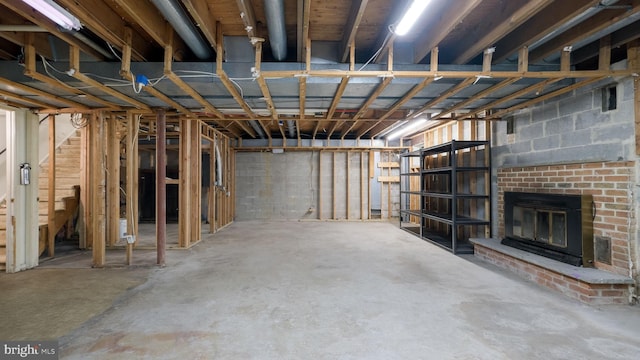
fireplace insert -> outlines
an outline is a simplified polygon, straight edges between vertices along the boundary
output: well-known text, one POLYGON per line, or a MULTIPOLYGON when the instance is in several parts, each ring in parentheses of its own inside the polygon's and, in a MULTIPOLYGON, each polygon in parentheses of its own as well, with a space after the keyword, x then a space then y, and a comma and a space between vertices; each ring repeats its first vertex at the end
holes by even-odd
POLYGON ((593 235, 593 229, 594 203, 591 195, 578 195, 550 194, 515 192, 504 192, 504 201, 505 238, 501 240, 503 244, 577 266, 592 267, 594 254, 593 235))

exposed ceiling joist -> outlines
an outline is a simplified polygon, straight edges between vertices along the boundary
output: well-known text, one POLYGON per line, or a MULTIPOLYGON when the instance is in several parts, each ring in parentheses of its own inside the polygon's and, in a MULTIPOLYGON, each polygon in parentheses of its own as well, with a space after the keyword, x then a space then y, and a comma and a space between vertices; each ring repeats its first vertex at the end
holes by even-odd
POLYGON ((181 0, 190 15, 195 21, 196 25, 202 32, 213 49, 216 49, 217 45, 216 23, 214 18, 211 15, 208 3, 204 1, 192 0, 181 0))
POLYGON ((514 14, 505 19, 496 26, 494 26, 490 32, 486 34, 480 39, 476 41, 457 57, 453 61, 454 64, 463 64, 468 62, 474 57, 485 49, 492 46, 508 32, 508 29, 517 27, 523 23, 550 4, 553 0, 530 0, 523 6, 517 9, 514 14))
POLYGON ((589 37, 603 30, 624 18, 640 12, 640 0, 632 0, 628 2, 631 7, 625 8, 604 9, 593 16, 585 20, 568 30, 560 34, 554 38, 531 51, 529 56, 530 62, 536 62, 542 60, 553 53, 562 49, 563 47, 572 45, 578 41, 589 37))
POLYGON ((349 56, 349 49, 351 46, 355 46, 355 38, 369 0, 356 0, 352 2, 350 12, 345 29, 343 38, 340 44, 339 51, 341 62, 345 62, 349 56))
POLYGON ((478 5, 482 3, 482 0, 471 0, 466 2, 463 4, 456 4, 448 7, 448 9, 446 13, 438 17, 438 22, 429 27, 429 36, 419 37, 417 41, 414 44, 414 62, 417 63, 421 62, 433 48, 438 46, 442 40, 462 22, 478 5))
MULTIPOLYGON (((129 26, 118 14, 103 1, 97 0, 85 0, 81 1, 71 0, 58 0, 57 2, 62 6, 66 8, 75 16, 88 28, 99 36, 105 41, 120 49, 125 46, 125 35, 129 26)), ((144 61, 149 57, 152 50, 151 46, 142 36, 132 37, 132 57, 137 61, 144 61)))
POLYGON ((416 118, 420 116, 420 114, 426 111, 433 106, 447 99, 453 95, 464 89, 473 83, 477 78, 467 78, 458 84, 449 89, 443 93, 439 96, 428 102, 419 109, 413 114, 412 113, 411 118, 416 118))
MULTIPOLYGON (((637 21, 614 32, 610 35, 611 47, 616 48, 624 45, 636 39, 640 38, 640 21, 637 21)), ((594 57, 598 56, 600 47, 600 41, 598 40, 592 42, 585 46, 572 52, 572 63, 580 63, 594 57)))
POLYGON ((186 47, 183 41, 178 36, 174 36, 174 30, 166 22, 164 17, 154 5, 147 1, 111 0, 120 7, 143 28, 146 33, 153 38, 156 42, 162 46, 170 45, 169 39, 173 39, 174 57, 180 61, 186 50, 186 47))
POLYGON ((433 120, 437 120, 458 110, 463 108, 468 105, 493 93, 497 91, 518 81, 518 78, 514 78, 510 79, 507 79, 484 90, 479 92, 465 100, 464 100, 432 117, 433 120))
POLYGON ((568 21, 600 3, 600 0, 574 0, 570 1, 555 1, 548 6, 547 11, 538 13, 521 25, 514 31, 510 32, 497 43, 493 59, 495 63, 499 63, 516 53, 523 45, 530 46, 547 35, 552 33, 568 21))

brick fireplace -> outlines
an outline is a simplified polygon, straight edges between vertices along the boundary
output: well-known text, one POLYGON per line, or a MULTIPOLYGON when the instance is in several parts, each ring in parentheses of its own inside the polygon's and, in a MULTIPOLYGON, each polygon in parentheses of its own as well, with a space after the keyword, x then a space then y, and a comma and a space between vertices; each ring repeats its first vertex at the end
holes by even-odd
POLYGON ((497 265, 514 271, 533 281, 584 302, 596 304, 627 303, 633 281, 629 276, 630 248, 629 239, 632 238, 636 220, 633 211, 632 193, 634 181, 634 162, 630 161, 596 162, 541 166, 517 167, 504 167, 497 170, 497 185, 498 193, 497 206, 499 239, 505 238, 505 192, 516 192, 546 194, 590 195, 593 199, 595 214, 593 218, 594 258, 592 269, 577 267, 534 255, 521 250, 510 249, 506 246, 479 239, 475 241, 475 252, 477 256, 497 265))

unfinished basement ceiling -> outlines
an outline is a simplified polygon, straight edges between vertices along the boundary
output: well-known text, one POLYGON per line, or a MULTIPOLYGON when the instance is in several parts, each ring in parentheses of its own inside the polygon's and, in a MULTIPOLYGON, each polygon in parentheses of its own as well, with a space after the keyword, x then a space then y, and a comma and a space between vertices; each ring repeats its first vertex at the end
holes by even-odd
POLYGON ((245 138, 368 139, 382 136, 399 121, 421 117, 436 119, 498 119, 518 109, 580 86, 639 71, 630 67, 610 70, 609 65, 637 52, 640 33, 640 0, 465 0, 432 0, 409 34, 397 37, 392 30, 411 2, 406 0, 134 0, 54 0, 81 21, 83 28, 76 32, 59 31, 59 27, 21 0, 1 0, 0 5, 0 98, 8 105, 38 109, 43 111, 84 112, 94 109, 149 111, 163 107, 173 114, 199 118, 231 136, 245 138), (132 83, 146 81, 151 81, 142 88, 132 83))

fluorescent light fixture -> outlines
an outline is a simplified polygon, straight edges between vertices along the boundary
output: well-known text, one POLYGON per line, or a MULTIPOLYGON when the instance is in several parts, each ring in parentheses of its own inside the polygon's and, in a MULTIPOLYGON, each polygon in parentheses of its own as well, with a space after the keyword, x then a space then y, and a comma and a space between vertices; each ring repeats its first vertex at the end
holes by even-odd
POLYGON ((400 128, 405 125, 408 121, 409 120, 402 120, 393 125, 388 129, 382 132, 377 136, 379 137, 384 137, 388 134, 400 128))
POLYGON ((78 19, 63 8, 51 0, 21 0, 61 27, 66 30, 79 30, 82 26, 78 19))
POLYGON ((395 28, 394 33, 399 36, 406 35, 415 23, 420 16, 424 11, 430 0, 413 0, 412 4, 411 4, 406 12, 400 21, 395 28))
POLYGON ((419 118, 408 122, 406 126, 400 128, 385 137, 388 140, 393 140, 403 136, 407 134, 417 130, 427 124, 428 120, 424 118, 419 118))

